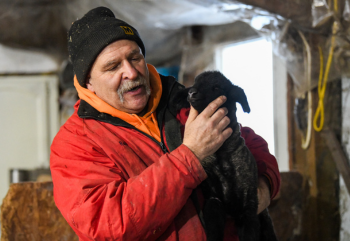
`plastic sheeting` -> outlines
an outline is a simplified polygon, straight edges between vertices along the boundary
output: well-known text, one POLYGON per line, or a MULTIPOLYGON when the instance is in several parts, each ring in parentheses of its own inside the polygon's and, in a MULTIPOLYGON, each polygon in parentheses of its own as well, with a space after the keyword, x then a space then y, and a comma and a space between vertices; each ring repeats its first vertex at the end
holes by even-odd
POLYGON ((89 9, 99 6, 105 6, 111 8, 117 17, 122 19, 131 24, 138 30, 145 44, 147 61, 156 65, 176 59, 178 60, 183 50, 183 39, 188 32, 183 27, 198 25, 221 25, 231 23, 239 20, 240 16, 229 13, 227 10, 241 8, 244 4, 215 0, 162 0, 161 2, 154 0, 133 1, 115 0, 83 0, 77 1, 67 2, 67 6, 68 12, 64 13, 68 16, 63 19, 67 28, 70 26, 72 17, 79 18, 83 16, 89 9))
POLYGON ((323 0, 313 0, 312 5, 312 28, 308 28, 301 26, 290 20, 275 14, 268 13, 257 8, 246 8, 240 9, 240 19, 246 22, 260 34, 274 43, 274 52, 285 61, 287 69, 294 82, 295 97, 304 98, 306 93, 310 90, 316 87, 319 83, 320 72, 323 72, 323 79, 325 74, 329 57, 333 35, 335 39, 333 48, 334 52, 331 56, 332 61, 329 70, 328 81, 339 79, 342 76, 349 76, 350 39, 347 36, 349 32, 350 10, 350 0, 327 1, 323 0), (321 71, 321 65, 320 48, 323 54, 323 68, 321 71), (334 2, 336 2, 338 7, 337 12, 334 7, 334 2), (334 35, 332 32, 333 25, 335 25, 334 35))
MULTIPOLYGON (((350 17, 350 0, 338 0, 336 5, 340 8, 336 14, 333 1, 317 0, 313 0, 310 15, 312 19, 312 27, 307 27, 303 26, 289 19, 286 19, 276 14, 272 14, 259 8, 243 4, 236 1, 229 1, 229 3, 222 1, 212 1, 211 7, 215 6, 218 11, 222 11, 231 16, 231 21, 236 21, 238 20, 246 22, 262 36, 273 42, 275 54, 285 61, 287 69, 294 82, 295 94, 296 98, 304 98, 307 92, 316 87, 319 83, 320 72, 326 73, 328 57, 331 49, 332 27, 333 22, 337 22, 337 30, 335 34, 335 43, 333 47, 334 52, 331 56, 332 60, 327 77, 328 82, 338 79, 344 75, 349 76, 349 66, 350 48, 348 36, 348 24, 350 17), (321 71, 320 49, 322 50, 323 58, 323 67, 321 71)), ((206 33, 205 38, 201 44, 186 44, 183 48, 182 65, 182 74, 194 72, 199 72, 213 67, 213 45, 220 43, 220 39, 214 40, 210 39, 211 33, 206 33)), ((215 31, 210 28, 206 28, 204 32, 215 31)), ((221 26, 215 29, 223 28, 223 24, 221 26)), ((169 21, 168 25, 174 26, 169 21)))
POLYGON ((92 8, 99 6, 106 6, 112 9, 116 16, 130 23, 138 29, 146 46, 146 57, 148 62, 156 65, 178 61, 182 55, 183 72, 190 72, 196 70, 196 66, 210 65, 211 60, 205 60, 213 53, 213 46, 224 39, 213 38, 213 34, 206 33, 201 44, 191 43, 188 39, 190 26, 218 26, 216 27, 205 27, 204 31, 210 31, 220 36, 224 34, 218 30, 223 29, 228 32, 232 32, 227 26, 238 20, 246 22, 261 35, 273 41, 275 53, 285 60, 287 68, 294 81, 297 96, 302 96, 309 90, 317 86, 320 69, 320 59, 318 45, 323 49, 325 63, 330 49, 332 26, 333 21, 338 22, 339 29, 336 33, 336 43, 334 49, 334 58, 329 75, 330 81, 338 78, 342 75, 348 75, 350 52, 349 40, 350 0, 338 0, 339 11, 335 11, 333 6, 334 0, 312 0, 304 1, 296 0, 280 1, 242 0, 238 1, 228 0, 164 0, 160 1, 154 0, 58 0, 53 4, 48 0, 34 0, 29 2, 24 0, 5 0, 0 3, 0 28, 1 32, 0 41, 16 45, 54 50, 58 53, 66 54, 66 32, 74 20, 81 17, 92 8), (275 14, 270 13, 260 8, 244 4, 248 3, 257 6, 264 7, 275 14), (302 6, 306 7, 299 10, 299 16, 297 8, 302 6), (311 17, 312 23, 307 23, 311 17))

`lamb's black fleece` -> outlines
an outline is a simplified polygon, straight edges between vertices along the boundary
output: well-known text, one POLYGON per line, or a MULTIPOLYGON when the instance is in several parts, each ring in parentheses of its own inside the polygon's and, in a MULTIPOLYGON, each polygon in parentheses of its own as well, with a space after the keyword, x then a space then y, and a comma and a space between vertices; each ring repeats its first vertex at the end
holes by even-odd
POLYGON ((250 112, 250 110, 245 93, 241 88, 232 84, 224 75, 217 71, 207 71, 197 76, 193 86, 182 91, 175 99, 178 109, 191 105, 199 112, 203 111, 207 105, 221 95, 225 95, 227 99, 223 106, 229 110, 227 116, 231 119, 230 126, 234 133, 227 139, 218 151, 201 162, 208 176, 201 186, 206 201, 203 211, 203 217, 202 222, 205 228, 208 241, 214 241, 223 240, 223 235, 226 215, 232 216, 235 222, 237 228, 240 241, 273 241, 277 240, 270 217, 266 208, 261 214, 257 215, 258 200, 257 196, 258 176, 256 161, 245 144, 244 140, 241 136, 240 129, 236 116, 236 102, 240 103, 245 112, 250 112))

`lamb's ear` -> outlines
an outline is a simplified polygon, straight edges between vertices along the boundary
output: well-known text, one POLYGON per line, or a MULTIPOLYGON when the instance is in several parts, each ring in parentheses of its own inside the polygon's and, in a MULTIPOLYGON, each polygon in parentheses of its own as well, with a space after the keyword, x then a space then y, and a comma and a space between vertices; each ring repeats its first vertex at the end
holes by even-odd
POLYGON ((250 108, 248 103, 247 98, 245 94, 243 89, 237 86, 233 85, 233 86, 230 92, 230 98, 234 101, 240 103, 240 104, 242 107, 243 111, 248 113, 250 112, 250 108))
POLYGON ((187 108, 191 106, 187 100, 188 92, 190 88, 185 88, 180 90, 175 94, 175 95, 171 101, 171 103, 173 103, 176 108, 176 110, 179 110, 183 108, 187 108))

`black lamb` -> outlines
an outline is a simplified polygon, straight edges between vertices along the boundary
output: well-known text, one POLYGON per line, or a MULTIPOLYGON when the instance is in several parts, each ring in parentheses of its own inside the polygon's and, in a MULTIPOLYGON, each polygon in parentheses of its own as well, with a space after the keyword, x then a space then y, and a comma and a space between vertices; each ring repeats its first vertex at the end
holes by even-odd
POLYGON ((267 210, 265 210, 257 216, 258 200, 257 196, 258 176, 256 161, 245 144, 245 140, 241 137, 240 128, 236 116, 236 102, 240 103, 245 112, 250 112, 250 110, 245 93, 241 88, 232 84, 224 75, 217 71, 207 71, 197 76, 193 86, 182 91, 176 98, 177 104, 177 108, 188 107, 189 103, 199 112, 203 111, 208 104, 221 95, 225 95, 227 99, 223 106, 229 110, 227 116, 231 119, 230 126, 234 133, 227 139, 219 150, 211 156, 202 161, 203 167, 207 173, 208 177, 201 185, 202 192, 206 200, 203 211, 200 215, 202 223, 206 231, 207 236, 207 240, 212 241, 223 240, 225 221, 226 215, 230 215, 234 219, 240 241, 273 241, 277 240, 270 217, 267 210))

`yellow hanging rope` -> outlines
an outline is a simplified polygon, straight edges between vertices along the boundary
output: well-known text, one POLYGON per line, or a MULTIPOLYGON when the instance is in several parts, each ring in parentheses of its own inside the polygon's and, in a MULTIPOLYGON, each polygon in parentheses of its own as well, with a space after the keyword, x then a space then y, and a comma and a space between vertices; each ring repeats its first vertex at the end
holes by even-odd
POLYGON ((323 55, 322 48, 319 46, 318 45, 320 57, 320 72, 318 84, 318 90, 319 100, 317 110, 316 110, 313 122, 313 126, 315 130, 319 132, 320 131, 322 130, 324 122, 324 107, 323 102, 322 89, 325 90, 326 85, 325 87, 321 88, 323 76, 323 55), (317 119, 320 118, 320 124, 318 127, 317 123, 317 119))
POLYGON ((336 14, 338 11, 338 0, 334 0, 334 10, 336 14))
MULTIPOLYGON (((318 45, 320 57, 320 72, 318 84, 318 90, 319 100, 317 110, 316 110, 313 122, 314 129, 319 132, 323 129, 324 121, 324 104, 323 102, 326 90, 327 82, 330 69, 333 57, 335 44, 335 35, 338 30, 339 27, 337 22, 333 22, 332 33, 331 44, 324 75, 323 77, 323 55, 322 48, 318 45), (319 126, 317 122, 319 118, 319 126)), ((338 9, 337 4, 337 0, 334 0, 334 7, 336 13, 338 9)))

